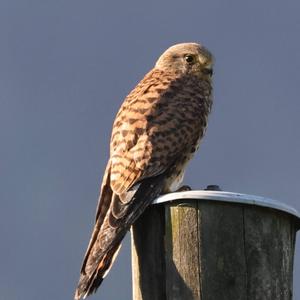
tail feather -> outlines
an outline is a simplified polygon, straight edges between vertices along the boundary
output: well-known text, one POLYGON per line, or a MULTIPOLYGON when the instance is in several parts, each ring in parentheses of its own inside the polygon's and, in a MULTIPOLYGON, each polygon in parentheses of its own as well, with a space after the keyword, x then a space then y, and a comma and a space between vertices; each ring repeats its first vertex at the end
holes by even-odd
POLYGON ((119 244, 106 254, 101 261, 98 268, 94 272, 91 276, 89 276, 85 274, 81 274, 78 286, 76 290, 74 300, 78 300, 82 298, 84 299, 88 296, 96 292, 96 291, 101 284, 103 280, 110 270, 119 252, 121 247, 121 243, 119 243, 119 244))
POLYGON ((96 241, 108 210, 111 204, 113 193, 113 192, 110 186, 110 168, 111 164, 110 161, 108 161, 105 172, 103 178, 101 189, 99 197, 98 202, 96 213, 95 223, 91 238, 85 254, 84 257, 81 269, 81 273, 84 273, 86 263, 94 244, 96 241))
POLYGON ((102 223, 101 227, 94 230, 92 246, 90 243, 90 248, 84 261, 77 289, 75 295, 75 299, 78 300, 87 296, 95 292, 102 282, 104 278, 109 271, 117 255, 121 245, 121 242, 129 228, 142 213, 145 209, 162 191, 164 184, 164 174, 158 176, 146 179, 139 183, 128 194, 132 195, 132 199, 129 201, 123 199, 124 202, 114 193, 110 202, 110 206, 102 223))

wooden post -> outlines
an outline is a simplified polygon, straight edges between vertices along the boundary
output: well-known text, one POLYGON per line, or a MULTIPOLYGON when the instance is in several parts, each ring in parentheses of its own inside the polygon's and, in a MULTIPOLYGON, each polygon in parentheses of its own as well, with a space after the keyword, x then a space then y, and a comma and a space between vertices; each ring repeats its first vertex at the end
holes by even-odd
POLYGON ((170 194, 160 197, 156 202, 161 203, 150 206, 132 228, 133 300, 140 300, 288 300, 292 299, 293 262, 296 232, 300 226, 300 216, 294 209, 278 202, 255 196, 213 191, 192 191, 170 194))

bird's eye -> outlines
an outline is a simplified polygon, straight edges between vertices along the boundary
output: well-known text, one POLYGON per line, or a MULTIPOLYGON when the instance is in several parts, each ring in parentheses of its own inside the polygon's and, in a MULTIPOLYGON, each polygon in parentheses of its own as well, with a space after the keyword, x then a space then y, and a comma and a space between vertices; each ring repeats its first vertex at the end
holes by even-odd
POLYGON ((194 63, 195 59, 196 58, 192 55, 189 54, 185 55, 185 57, 184 57, 186 62, 190 64, 194 63))

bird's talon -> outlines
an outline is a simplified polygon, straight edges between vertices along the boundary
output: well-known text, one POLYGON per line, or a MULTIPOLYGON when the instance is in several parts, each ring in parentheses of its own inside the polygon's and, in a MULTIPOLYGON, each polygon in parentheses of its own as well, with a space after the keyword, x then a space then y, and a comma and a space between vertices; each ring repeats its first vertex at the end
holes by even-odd
POLYGON ((180 188, 175 191, 175 192, 190 191, 193 189, 191 187, 187 185, 184 185, 180 187, 180 188))

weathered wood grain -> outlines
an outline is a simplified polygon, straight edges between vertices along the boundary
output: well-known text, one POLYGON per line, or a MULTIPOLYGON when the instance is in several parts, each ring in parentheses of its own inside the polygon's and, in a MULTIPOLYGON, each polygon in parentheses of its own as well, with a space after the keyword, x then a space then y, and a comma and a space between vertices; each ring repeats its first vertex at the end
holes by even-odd
POLYGON ((298 228, 294 218, 286 213, 268 208, 233 203, 185 199, 149 207, 132 228, 133 291, 133 300, 292 300, 293 262, 296 232, 298 228))
POLYGON ((291 216, 271 209, 254 207, 244 207, 245 229, 245 255, 247 262, 247 276, 248 280, 247 293, 249 299, 258 300, 262 299, 269 300, 288 300, 292 299, 293 262, 295 230, 291 216))
POLYGON ((164 226, 165 222, 163 205, 149 206, 143 214, 143 217, 138 219, 131 229, 132 243, 132 256, 133 292, 133 300, 159 300, 166 299, 165 292, 165 265, 164 242, 164 226))
POLYGON ((166 299, 174 300, 191 299, 200 299, 201 291, 200 283, 199 240, 198 212, 197 201, 190 201, 186 203, 182 202, 178 205, 173 202, 166 205, 166 221, 165 244, 166 270, 166 299))
POLYGON ((244 241, 243 216, 243 208, 239 205, 230 205, 222 203, 201 202, 197 202, 199 206, 198 210, 201 217, 201 221, 199 230, 201 237, 200 245, 201 253, 201 263, 202 267, 201 278, 202 283, 203 299, 208 300, 234 300, 240 300, 247 299, 247 292, 246 290, 247 280, 244 241))

